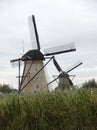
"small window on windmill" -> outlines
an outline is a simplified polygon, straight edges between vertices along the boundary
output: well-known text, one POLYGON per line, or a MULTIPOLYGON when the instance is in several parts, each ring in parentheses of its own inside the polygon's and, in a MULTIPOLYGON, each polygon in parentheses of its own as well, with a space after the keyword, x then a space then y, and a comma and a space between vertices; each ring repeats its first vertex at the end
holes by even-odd
POLYGON ((36 73, 38 71, 36 67, 36 73))
POLYGON ((37 85, 36 88, 39 89, 39 85, 37 85))

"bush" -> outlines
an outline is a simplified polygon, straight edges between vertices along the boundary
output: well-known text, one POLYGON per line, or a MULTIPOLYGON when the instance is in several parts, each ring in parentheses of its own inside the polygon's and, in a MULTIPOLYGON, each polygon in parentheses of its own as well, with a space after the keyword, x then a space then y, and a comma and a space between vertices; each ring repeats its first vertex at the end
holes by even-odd
POLYGON ((8 93, 12 92, 12 87, 11 89, 10 85, 6 84, 1 85, 0 83, 0 92, 4 93, 8 93))
POLYGON ((88 90, 84 89, 80 90, 80 89, 76 91, 71 91, 67 93, 60 92, 46 93, 36 93, 32 95, 9 95, 5 96, 0 99, 0 129, 3 130, 88 130, 97 129, 97 97, 96 92, 92 94, 88 90))
POLYGON ((97 88, 97 81, 96 83, 95 79, 91 79, 93 80, 90 80, 86 82, 83 84, 82 83, 82 88, 89 88, 87 89, 92 88, 97 88))

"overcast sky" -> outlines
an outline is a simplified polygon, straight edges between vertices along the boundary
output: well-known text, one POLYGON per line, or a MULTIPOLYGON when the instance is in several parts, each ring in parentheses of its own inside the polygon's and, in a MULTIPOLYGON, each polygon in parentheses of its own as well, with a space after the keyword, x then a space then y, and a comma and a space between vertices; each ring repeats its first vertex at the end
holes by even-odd
MULTIPOLYGON (((63 69, 64 70, 68 69, 69 65, 70 66, 79 60, 82 60, 84 64, 82 65, 78 68, 72 71, 70 74, 75 74, 76 76, 74 80, 73 79, 74 84, 80 84, 90 79, 95 78, 97 81, 97 58, 96 60, 97 52, 97 0, 0 0, 0 60, 0 83, 6 83, 10 84, 15 87, 17 87, 17 81, 16 76, 18 73, 18 68, 12 68, 10 64, 10 60, 16 58, 20 57, 23 52, 23 45, 22 41, 24 41, 24 46, 25 52, 30 49, 32 49, 28 27, 28 23, 27 19, 30 15, 34 14, 36 19, 39 36, 42 49, 53 46, 58 45, 66 44, 71 42, 75 42, 76 50, 77 48, 76 52, 68 53, 56 56, 56 58, 61 65, 63 69)), ((50 67, 53 65, 49 65, 49 76, 51 76, 57 73, 57 71, 53 71, 54 74, 52 74, 52 71, 54 67, 50 67)))

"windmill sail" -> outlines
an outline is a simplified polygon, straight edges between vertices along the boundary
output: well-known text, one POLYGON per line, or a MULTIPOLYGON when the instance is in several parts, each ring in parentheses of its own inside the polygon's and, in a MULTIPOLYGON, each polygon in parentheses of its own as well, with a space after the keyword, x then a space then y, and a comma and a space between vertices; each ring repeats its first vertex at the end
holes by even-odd
POLYGON ((60 77, 58 77, 56 78, 50 82, 48 84, 47 82, 47 87, 49 85, 58 79, 60 77))
POLYGON ((10 62, 15 62, 23 59, 19 58, 17 59, 10 60, 10 62))
POLYGON ((12 60, 9 62, 14 63, 18 62, 18 78, 17 76, 18 80, 18 89, 20 93, 20 81, 21 83, 20 74, 20 67, 22 59, 23 58, 20 58, 12 60))
POLYGON ((62 72, 62 70, 60 66, 54 57, 53 60, 55 66, 59 72, 62 72))
POLYGON ((39 50, 40 50, 39 36, 38 35, 36 24, 34 15, 33 15, 29 17, 28 18, 28 23, 30 35, 31 40, 33 49, 36 50, 34 49, 39 50))
POLYGON ((44 50, 44 55, 49 56, 49 55, 53 55, 63 53, 74 51, 76 51, 76 49, 74 43, 71 43, 67 44, 59 46, 49 48, 44 50))
POLYGON ((84 63, 81 61, 79 61, 71 67, 67 70, 66 69, 66 73, 68 73, 82 64, 84 63))

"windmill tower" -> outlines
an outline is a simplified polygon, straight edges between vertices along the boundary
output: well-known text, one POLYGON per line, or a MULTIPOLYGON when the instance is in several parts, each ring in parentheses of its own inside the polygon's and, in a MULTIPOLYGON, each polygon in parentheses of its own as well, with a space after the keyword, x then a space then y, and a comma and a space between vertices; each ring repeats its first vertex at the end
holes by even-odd
POLYGON ((76 76, 74 75, 69 75, 68 73, 82 64, 84 64, 80 61, 78 62, 71 67, 66 71, 63 71, 62 69, 55 58, 54 56, 53 61, 53 62, 56 68, 60 74, 52 81, 49 83, 48 84, 48 85, 57 80, 58 79, 59 79, 58 88, 62 87, 60 88, 64 90, 69 90, 71 87, 72 89, 73 83, 69 77, 72 76, 76 76))
MULTIPOLYGON (((45 66, 53 59, 53 55, 59 54, 62 53, 71 52, 76 50, 74 44, 74 43, 67 44, 50 48, 46 49, 45 50, 43 54, 40 50, 40 48, 41 50, 40 45, 37 29, 34 15, 30 16, 32 17, 29 17, 28 21, 29 23, 29 27, 31 39, 33 47, 33 49, 28 51, 28 52, 25 53, 22 57, 17 59, 11 60, 11 62, 14 62, 19 61, 17 62, 23 61, 24 63, 24 68, 22 76, 21 77, 19 72, 19 92, 20 91, 22 91, 28 93, 32 93, 36 91, 48 91, 48 88, 45 74, 44 69, 45 66), (43 62, 44 60, 48 59, 49 57, 49 61, 47 61, 44 65, 43 62)), ((20 65, 19 63, 19 67, 20 68, 20 65)), ((19 71, 21 70, 19 69, 19 71)))
POLYGON ((24 67, 23 76, 21 82, 21 89, 25 88, 24 89, 24 92, 28 92, 43 91, 41 90, 45 91, 48 91, 48 89, 45 75, 44 70, 44 69, 41 70, 42 66, 43 67, 43 63, 44 57, 42 53, 38 50, 31 50, 29 51, 25 54, 24 54, 22 58, 26 59, 24 61, 24 67))

